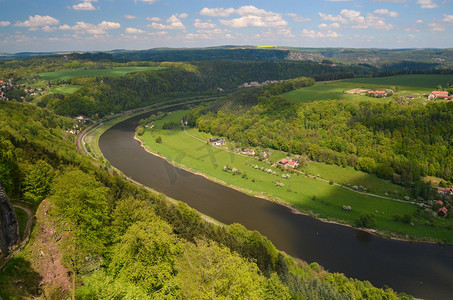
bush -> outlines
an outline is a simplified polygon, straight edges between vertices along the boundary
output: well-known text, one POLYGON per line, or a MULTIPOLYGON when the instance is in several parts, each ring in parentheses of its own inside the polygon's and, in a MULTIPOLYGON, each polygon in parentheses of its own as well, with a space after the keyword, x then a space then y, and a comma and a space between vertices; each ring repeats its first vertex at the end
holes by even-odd
POLYGON ((162 143, 162 139, 161 136, 156 137, 156 141, 155 139, 156 143, 162 143))
POLYGON ((359 218, 357 221, 357 226, 360 227, 364 227, 369 228, 374 226, 376 222, 375 217, 375 215, 370 213, 366 213, 364 214, 360 214, 359 218))

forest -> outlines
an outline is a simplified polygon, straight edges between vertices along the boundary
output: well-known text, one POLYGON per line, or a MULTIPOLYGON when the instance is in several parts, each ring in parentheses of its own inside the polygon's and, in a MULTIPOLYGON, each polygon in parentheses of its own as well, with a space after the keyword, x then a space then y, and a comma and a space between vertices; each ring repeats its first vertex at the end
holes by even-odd
POLYGON ((90 116, 97 114, 103 116, 112 112, 115 113, 147 105, 164 100, 177 97, 204 96, 221 96, 234 90, 241 84, 254 81, 261 82, 268 80, 285 80, 302 76, 312 76, 316 78, 335 79, 347 78, 371 73, 375 69, 359 66, 349 66, 335 67, 308 62, 279 63, 265 62, 238 62, 218 61, 216 62, 198 62, 191 64, 162 63, 167 69, 155 71, 130 73, 123 77, 74 78, 68 83, 83 86, 80 90, 72 94, 66 95, 50 94, 41 98, 38 105, 52 109, 59 114, 70 116, 85 115, 90 116))
POLYGON ((205 221, 200 214, 182 203, 169 202, 164 195, 155 194, 134 185, 119 176, 112 175, 104 168, 99 168, 74 148, 73 137, 64 130, 74 125, 72 120, 55 114, 47 110, 20 103, 0 102, 0 179, 11 199, 24 199, 29 207, 36 211, 37 221, 29 246, 0 272, 0 294, 7 299, 26 299, 31 297, 62 298, 74 296, 78 299, 98 299, 114 295, 116 299, 207 299, 227 297, 233 299, 411 299, 407 295, 395 293, 392 289, 377 289, 369 283, 347 278, 342 274, 326 272, 316 263, 308 264, 294 259, 277 250, 269 240, 255 231, 250 231, 241 225, 219 226, 205 221), (64 269, 65 285, 40 284, 47 262, 46 257, 53 257, 49 249, 56 249, 64 269), (44 249, 41 243, 47 232, 51 232, 44 249))

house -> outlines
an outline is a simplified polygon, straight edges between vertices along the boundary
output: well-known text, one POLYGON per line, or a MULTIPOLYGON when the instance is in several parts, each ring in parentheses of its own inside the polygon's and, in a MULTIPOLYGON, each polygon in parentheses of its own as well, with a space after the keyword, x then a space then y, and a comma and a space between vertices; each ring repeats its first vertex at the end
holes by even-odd
POLYGON ((297 161, 293 160, 289 160, 287 164, 289 166, 293 168, 297 168, 299 165, 299 163, 297 161))
POLYGON ((76 117, 76 120, 82 122, 84 121, 84 116, 82 115, 80 115, 76 117))
POLYGON ((443 195, 453 195, 453 186, 449 186, 451 187, 439 187, 437 188, 438 194, 443 195))
POLYGON ((387 95, 386 91, 381 90, 378 90, 374 91, 368 91, 368 96, 379 97, 386 97, 387 95))
POLYGON ((243 149, 242 152, 242 154, 251 155, 255 155, 255 150, 253 149, 243 149))
POLYGON ((217 146, 225 145, 226 142, 224 138, 218 139, 220 138, 210 138, 209 141, 210 144, 217 146))
POLYGON ((222 139, 218 139, 214 144, 217 146, 225 145, 226 142, 225 139, 221 138, 222 139))
POLYGON ((439 209, 437 213, 439 215, 437 216, 444 217, 446 216, 448 211, 446 207, 443 207, 439 209))
POLYGON ((297 161, 290 159, 284 158, 286 159, 283 159, 279 161, 278 160, 278 164, 285 166, 288 166, 292 168, 296 168, 300 165, 299 164, 297 161))
POLYGON ((439 200, 438 199, 435 203, 436 205, 443 206, 443 201, 439 200))
POLYGON ((453 99, 453 96, 449 96, 448 94, 450 93, 447 91, 432 91, 430 95, 429 93, 428 99, 431 100, 433 100, 438 98, 449 99, 453 99))

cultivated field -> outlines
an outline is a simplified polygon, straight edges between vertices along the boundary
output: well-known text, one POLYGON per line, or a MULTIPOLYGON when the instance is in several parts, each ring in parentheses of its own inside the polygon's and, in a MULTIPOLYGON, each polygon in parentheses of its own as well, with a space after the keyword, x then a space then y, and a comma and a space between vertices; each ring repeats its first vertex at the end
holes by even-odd
POLYGON ((114 67, 107 69, 85 69, 67 70, 51 72, 43 73, 38 74, 41 79, 49 81, 52 80, 69 80, 73 78, 80 77, 89 77, 106 76, 113 77, 118 76, 123 76, 127 74, 127 73, 143 71, 148 71, 164 69, 160 67, 114 67))
MULTIPOLYGON (((154 129, 148 128, 140 138, 151 152, 164 156, 175 164, 198 173, 204 174, 213 180, 239 189, 249 194, 263 197, 290 205, 302 211, 324 219, 332 220, 353 225, 362 213, 373 213, 376 217, 376 227, 382 232, 397 232, 415 238, 429 238, 452 241, 452 237, 444 220, 438 220, 436 226, 427 226, 420 217, 420 224, 415 221, 413 225, 394 220, 395 215, 413 215, 418 208, 414 205, 360 194, 328 183, 330 180, 338 184, 360 185, 365 186, 369 192, 381 195, 387 193, 389 197, 403 198, 407 191, 400 187, 371 175, 348 168, 315 163, 309 163, 308 167, 302 170, 307 175, 290 173, 291 179, 284 179, 281 175, 290 172, 280 170, 267 163, 259 161, 255 158, 236 154, 211 146, 207 142, 211 135, 200 132, 195 128, 187 129, 187 134, 180 128, 162 130, 162 123, 172 121, 179 122, 187 112, 179 111, 153 123, 154 129), (228 165, 241 171, 236 174, 222 170, 228 165), (352 206, 352 211, 346 211, 342 209, 343 205, 352 206), (271 170, 274 174, 262 171, 260 167, 271 170), (163 142, 157 143, 156 138, 160 136, 163 142), (285 184, 277 187, 275 181, 285 184)), ((275 161, 287 155, 284 153, 272 150, 271 159, 275 161)), ((234 151, 235 145, 231 145, 230 150, 234 151)))
POLYGON ((287 93, 283 94, 284 97, 295 102, 309 102, 323 100, 370 101, 385 103, 392 99, 398 99, 402 96, 405 100, 407 95, 415 98, 408 101, 417 102, 423 102, 427 100, 422 95, 436 89, 439 84, 445 87, 447 82, 453 83, 453 73, 446 75, 411 75, 371 78, 358 78, 329 82, 318 82, 313 86, 300 89, 287 93), (391 89, 395 91, 395 95, 383 98, 376 98, 365 96, 366 92, 354 93, 360 90, 376 90, 379 89, 391 89))

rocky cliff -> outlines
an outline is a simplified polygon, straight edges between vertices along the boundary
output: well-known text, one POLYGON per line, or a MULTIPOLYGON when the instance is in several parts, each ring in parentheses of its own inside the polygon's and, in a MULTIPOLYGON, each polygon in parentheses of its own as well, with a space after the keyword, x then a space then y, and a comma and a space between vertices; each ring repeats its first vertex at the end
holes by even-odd
POLYGON ((8 254, 12 246, 16 244, 19 240, 19 227, 16 215, 13 207, 4 190, 0 182, 0 258, 8 254))

